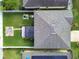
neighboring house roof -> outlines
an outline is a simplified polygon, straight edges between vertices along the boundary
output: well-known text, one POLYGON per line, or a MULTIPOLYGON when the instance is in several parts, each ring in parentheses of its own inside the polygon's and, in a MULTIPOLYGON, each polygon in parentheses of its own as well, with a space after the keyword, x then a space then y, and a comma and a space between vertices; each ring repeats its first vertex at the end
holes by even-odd
POLYGON ((25 37, 30 38, 34 38, 34 27, 32 26, 25 26, 24 28, 23 26, 22 33, 23 33, 22 36, 25 37))
POLYGON ((59 7, 65 6, 66 8, 68 4, 68 0, 23 0, 23 7, 28 8, 34 8, 47 7, 54 7, 58 8, 55 6, 59 6, 57 7, 61 6, 59 7))
POLYGON ((45 51, 47 50, 43 51, 45 50, 42 51, 38 50, 40 51, 36 50, 38 51, 29 51, 31 52, 27 51, 22 52, 22 59, 71 59, 71 57, 70 52, 66 52, 54 51, 45 51))
POLYGON ((46 10, 42 11, 35 11, 34 14, 34 47, 37 48, 49 48, 47 49, 54 48, 62 48, 69 49, 70 47, 70 34, 72 19, 73 17, 71 11, 65 10, 58 10, 60 11, 55 10, 51 11, 53 10, 49 11, 51 10, 45 11, 46 10))

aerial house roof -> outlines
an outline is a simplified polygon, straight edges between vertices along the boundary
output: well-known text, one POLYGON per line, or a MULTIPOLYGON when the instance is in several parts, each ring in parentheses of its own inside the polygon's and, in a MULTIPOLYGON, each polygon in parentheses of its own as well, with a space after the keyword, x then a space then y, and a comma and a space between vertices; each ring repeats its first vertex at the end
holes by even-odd
POLYGON ((59 49, 57 48, 62 49, 70 49, 70 34, 72 21, 73 19, 72 12, 67 10, 57 10, 51 11, 53 10, 49 11, 51 10, 45 11, 46 10, 42 11, 41 11, 37 10, 39 11, 35 11, 34 16, 34 47, 37 48, 48 48, 48 49, 52 48, 59 49))
POLYGON ((50 8, 54 9, 55 8, 59 9, 66 8, 68 5, 68 0, 23 0, 23 7, 27 9, 32 9, 39 8, 43 9, 47 8, 51 9, 50 8))

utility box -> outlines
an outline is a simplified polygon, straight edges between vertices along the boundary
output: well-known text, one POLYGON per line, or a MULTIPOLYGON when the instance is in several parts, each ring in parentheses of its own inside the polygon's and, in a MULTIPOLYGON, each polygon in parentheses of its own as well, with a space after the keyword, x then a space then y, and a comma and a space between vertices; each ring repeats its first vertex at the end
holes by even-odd
POLYGON ((64 52, 52 51, 24 51, 22 54, 22 59, 71 59, 71 54, 68 52, 64 52))
POLYGON ((37 10, 39 11, 35 11, 34 14, 34 48, 40 48, 55 49, 70 49, 71 48, 70 41, 70 34, 72 22, 73 19, 72 12, 68 10, 41 10, 43 11, 37 10))

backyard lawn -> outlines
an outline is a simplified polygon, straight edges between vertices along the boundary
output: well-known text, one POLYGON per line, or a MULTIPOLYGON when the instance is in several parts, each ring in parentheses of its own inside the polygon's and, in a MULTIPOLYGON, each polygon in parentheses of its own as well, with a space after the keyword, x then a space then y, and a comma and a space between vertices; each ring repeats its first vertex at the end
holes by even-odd
POLYGON ((4 59, 21 59, 21 49, 4 49, 4 53, 3 51, 4 57, 3 55, 4 59))
POLYGON ((22 8, 22 0, 3 0, 3 10, 18 10, 22 8))
POLYGON ((79 47, 76 42, 72 42, 74 43, 71 43, 73 54, 73 59, 79 59, 79 47))
MULTIPOLYGON (((33 46, 33 40, 29 39, 30 38, 25 38, 23 39, 21 35, 21 30, 14 30, 14 35, 15 36, 5 36, 5 27, 8 26, 13 26, 14 29, 17 28, 21 28, 23 26, 33 26, 33 19, 31 18, 27 20, 28 19, 23 19, 23 14, 25 13, 19 13, 15 12, 13 13, 9 12, 11 13, 5 13, 4 11, 3 16, 3 28, 4 34, 3 32, 3 37, 4 41, 3 39, 4 44, 3 42, 4 46, 33 46)), ((31 15, 31 13, 28 14, 31 15)))
POLYGON ((1 0, 0 2, 0 10, 2 10, 3 9, 2 2, 1 0))
POLYGON ((79 0, 73 0, 73 15, 74 17, 72 26, 72 30, 79 30, 79 0))
MULTIPOLYGON (((72 30, 78 30, 79 32, 79 0, 73 0, 73 15, 74 17, 72 26, 72 30)), ((79 47, 76 42, 74 42, 70 45, 72 45, 73 55, 74 58, 72 59, 79 59, 79 47)))

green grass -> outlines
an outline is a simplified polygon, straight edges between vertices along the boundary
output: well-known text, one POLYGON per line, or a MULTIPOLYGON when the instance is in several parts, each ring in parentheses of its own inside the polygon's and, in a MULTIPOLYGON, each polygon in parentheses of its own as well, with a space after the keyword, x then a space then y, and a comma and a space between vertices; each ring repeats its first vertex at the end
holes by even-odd
POLYGON ((21 49, 4 49, 3 56, 4 54, 4 59, 21 59, 21 49))
MULTIPOLYGON (((72 30, 79 30, 79 0, 73 0, 73 15, 74 17, 72 26, 72 30)), ((76 42, 74 42, 70 45, 72 45, 73 55, 73 59, 79 59, 79 47, 76 42)))
POLYGON ((76 42, 72 42, 71 44, 73 53, 73 59, 79 59, 79 47, 76 42))
MULTIPOLYGON (((73 0, 73 15, 74 17, 72 26, 72 30, 79 30, 79 0, 73 0)), ((73 42, 72 45, 73 55, 73 59, 79 59, 79 47, 76 42, 73 42)))
MULTIPOLYGON (((4 38, 3 43, 4 41, 3 45, 6 46, 33 46, 33 40, 27 38, 23 39, 21 35, 21 30, 15 30, 14 32, 14 36, 13 37, 9 37, 5 36, 5 27, 8 26, 13 26, 15 28, 21 28, 23 26, 32 26, 33 24, 33 19, 30 18, 29 20, 25 20, 21 19, 23 18, 23 13, 18 13, 14 12, 16 13, 3 13, 3 32, 4 30, 3 36, 3 40, 4 38)), ((30 14, 29 13, 29 15, 30 15, 30 14)))
POLYGON ((0 6, 0 10, 4 9, 3 8, 3 6, 0 6))
POLYGON ((3 10, 2 0, 1 2, 0 0, 0 11, 3 10))
POLYGON ((72 26, 72 30, 79 30, 79 0, 73 0, 73 15, 74 17, 72 26))
POLYGON ((10 0, 3 0, 3 10, 20 10, 22 7, 22 0, 12 0, 14 1, 10 0))

